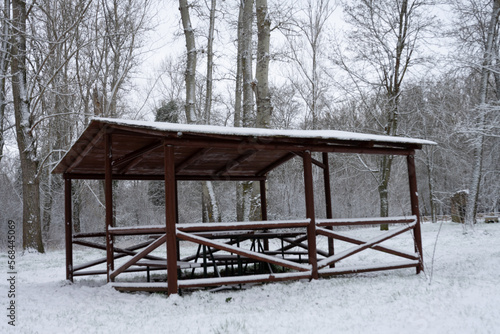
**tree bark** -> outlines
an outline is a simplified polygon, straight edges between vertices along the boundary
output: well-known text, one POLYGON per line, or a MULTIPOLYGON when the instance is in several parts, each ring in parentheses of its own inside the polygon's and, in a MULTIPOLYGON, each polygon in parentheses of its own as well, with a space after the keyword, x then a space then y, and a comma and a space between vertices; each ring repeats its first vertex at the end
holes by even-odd
POLYGON ((30 109, 30 99, 28 95, 26 61, 26 23, 27 19, 26 6, 26 2, 19 0, 13 0, 12 5, 13 23, 12 21, 13 33, 11 54, 12 56, 11 68, 12 78, 12 87, 16 128, 17 142, 20 156, 22 180, 23 204, 23 249, 30 251, 44 252, 44 247, 42 241, 41 221, 40 212, 40 196, 39 179, 37 174, 39 165, 36 148, 36 142, 31 131, 31 127, 33 124, 33 116, 30 109))
POLYGON ((195 109, 196 93, 196 77, 197 55, 196 45, 193 27, 192 27, 190 18, 188 0, 179 0, 179 9, 181 13, 181 18, 183 26, 186 43, 187 57, 187 63, 185 72, 186 94, 185 109, 187 121, 189 123, 196 123, 198 122, 195 109))
POLYGON ((269 128, 270 126, 272 110, 271 100, 269 90, 269 81, 270 39, 270 25, 271 23, 269 18, 267 0, 256 0, 257 25, 258 29, 257 61, 256 66, 256 80, 255 91, 257 107, 256 127, 269 128))

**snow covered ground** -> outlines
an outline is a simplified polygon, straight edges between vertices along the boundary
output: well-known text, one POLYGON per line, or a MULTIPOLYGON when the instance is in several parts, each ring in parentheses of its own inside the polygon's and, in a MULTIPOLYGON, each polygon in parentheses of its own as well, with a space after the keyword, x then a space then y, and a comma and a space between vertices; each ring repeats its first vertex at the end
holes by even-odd
MULTIPOLYGON (((292 282, 258 285, 245 290, 217 292, 198 291, 182 296, 166 297, 160 294, 136 293, 120 293, 105 285, 104 278, 76 278, 74 285, 64 281, 64 251, 55 251, 40 255, 30 254, 18 255, 18 275, 16 285, 16 327, 9 326, 7 316, 7 254, 0 253, 0 268, 4 268, 0 285, 0 304, 2 311, 0 333, 314 333, 318 332, 331 333, 500 333, 500 224, 478 224, 473 232, 464 235, 461 225, 443 222, 433 258, 439 224, 424 223, 423 227, 424 257, 426 268, 426 274, 415 275, 414 269, 409 269, 336 277, 308 282, 292 282)), ((85 261, 86 254, 77 252, 78 261, 85 261)))

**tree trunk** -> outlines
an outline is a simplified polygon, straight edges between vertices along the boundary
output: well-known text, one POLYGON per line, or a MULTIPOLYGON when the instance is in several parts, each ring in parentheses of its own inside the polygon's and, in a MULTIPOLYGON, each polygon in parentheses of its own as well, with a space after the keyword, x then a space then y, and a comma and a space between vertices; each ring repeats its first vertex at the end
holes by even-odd
POLYGON ((272 111, 271 100, 269 92, 269 64, 270 56, 269 52, 270 48, 270 23, 268 12, 267 0, 256 0, 256 11, 257 15, 258 37, 256 72, 255 79, 256 77, 256 96, 257 108, 256 127, 269 128, 270 124, 272 111))
MULTIPOLYGON (((253 8, 254 0, 240 0, 238 31, 238 66, 240 66, 237 76, 236 98, 235 99, 236 104, 235 121, 235 126, 240 126, 247 127, 252 125, 251 121, 254 111, 252 65, 252 36, 253 14, 253 8), (238 85, 240 79, 242 84, 238 85)), ((249 219, 250 197, 251 182, 238 182, 236 186, 236 196, 237 206, 236 211, 237 217, 237 221, 246 221, 249 219)))
POLYGON ((181 18, 183 26, 186 43, 187 55, 187 64, 185 73, 186 91, 186 95, 185 108, 187 120, 188 123, 196 123, 197 121, 195 108, 196 94, 196 77, 197 55, 196 45, 193 27, 192 28, 189 11, 189 6, 187 0, 179 0, 179 9, 181 13, 181 18))
POLYGON ((205 110, 204 115, 206 124, 210 124, 211 113, 212 101, 213 73, 213 46, 214 36, 215 20, 216 4, 216 0, 211 0, 210 15, 210 21, 208 38, 207 49, 207 68, 206 87, 205 106, 205 110))
POLYGON ((12 87, 16 128, 17 142, 20 156, 22 180, 23 202, 23 249, 30 251, 44 252, 42 240, 40 209, 40 198, 39 179, 37 174, 39 165, 36 149, 36 142, 31 131, 31 127, 33 124, 33 116, 30 110, 30 100, 28 94, 26 60, 26 23, 27 19, 26 8, 26 2, 19 0, 13 0, 12 5, 13 20, 12 24, 13 28, 12 51, 11 49, 12 60, 11 64, 12 78, 12 87))
POLYGON ((254 83, 252 73, 252 35, 253 13, 253 6, 254 0, 241 0, 243 5, 243 19, 241 36, 242 40, 242 48, 241 57, 243 72, 243 112, 241 121, 241 125, 245 127, 251 126, 251 121, 254 111, 253 86, 254 83))

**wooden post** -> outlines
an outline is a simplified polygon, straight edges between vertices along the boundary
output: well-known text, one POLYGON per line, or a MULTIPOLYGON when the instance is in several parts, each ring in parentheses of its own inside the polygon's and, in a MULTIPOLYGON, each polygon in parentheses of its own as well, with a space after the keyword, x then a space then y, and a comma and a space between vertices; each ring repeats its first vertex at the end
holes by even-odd
POLYGON ((165 192, 166 234, 167 236, 166 246, 167 254, 167 276, 168 294, 178 294, 177 255, 176 221, 176 182, 175 175, 174 152, 174 147, 164 143, 164 148, 165 192))
POLYGON ((309 226, 307 227, 308 251, 308 260, 312 267, 312 279, 318 279, 317 257, 316 240, 315 212, 314 207, 314 191, 313 186, 312 163, 311 151, 305 151, 303 155, 304 180, 305 188, 305 193, 306 215, 310 220, 309 226))
POLYGON ((109 228, 113 226, 113 193, 112 186, 113 182, 112 177, 112 137, 111 133, 106 133, 105 136, 105 203, 106 245, 107 271, 107 282, 114 281, 110 276, 111 273, 114 269, 114 240, 113 236, 109 232, 109 228))
POLYGON ((72 236, 72 179, 65 179, 65 236, 66 258, 66 279, 73 282, 73 259, 72 236))
MULTIPOLYGON (((261 211, 261 219, 262 221, 266 221, 268 220, 267 211, 267 207, 266 186, 266 180, 260 180, 260 185, 259 183, 260 191, 261 211)), ((269 250, 269 241, 266 237, 263 241, 264 245, 264 250, 267 251, 269 250)))
MULTIPOLYGON (((326 218, 329 219, 333 218, 332 201, 330 181, 330 171, 329 166, 328 155, 327 151, 322 153, 322 158, 324 166, 324 184, 325 194, 326 214, 326 218)), ((328 236, 328 252, 329 256, 334 255, 334 239, 328 236)), ((333 230, 333 227, 329 227, 327 228, 333 230)), ((332 264, 331 267, 335 267, 335 264, 332 264)))
POLYGON ((418 198, 417 182, 415 165, 414 158, 414 153, 407 156, 407 163, 409 180, 409 184, 411 205, 411 211, 413 216, 414 214, 417 218, 417 222, 414 229, 415 249, 418 253, 420 257, 420 264, 417 268, 417 274, 424 270, 423 259, 423 254, 421 233, 420 218, 418 198))

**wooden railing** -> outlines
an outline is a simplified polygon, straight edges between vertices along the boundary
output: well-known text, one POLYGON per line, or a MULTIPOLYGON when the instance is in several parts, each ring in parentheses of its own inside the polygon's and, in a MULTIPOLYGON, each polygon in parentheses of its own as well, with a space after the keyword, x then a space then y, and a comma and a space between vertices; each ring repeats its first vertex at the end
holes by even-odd
MULTIPOLYGON (((180 258, 176 269, 188 268, 194 272, 198 268, 214 267, 218 275, 213 277, 186 275, 178 279, 178 288, 202 287, 312 278, 314 267, 309 263, 302 263, 303 258, 310 261, 311 257, 317 261, 317 274, 322 276, 416 267, 421 267, 421 258, 417 252, 398 249, 380 244, 392 238, 414 230, 418 223, 416 216, 403 217, 346 219, 317 219, 313 241, 323 237, 353 244, 350 248, 334 253, 313 247, 309 247, 310 239, 306 234, 311 223, 311 219, 293 220, 196 224, 181 224, 176 226, 176 236, 178 240, 191 242, 198 245, 198 254, 180 258), (241 265, 249 261, 269 266, 273 265, 284 269, 280 272, 273 272, 250 274, 246 273, 238 276, 220 276, 217 267, 223 265, 241 265), (342 261, 367 249, 370 249, 398 257, 400 261, 378 264, 340 266, 342 261), (353 227, 365 225, 379 225, 388 223, 397 227, 366 240, 348 235, 348 231, 339 231, 338 227, 353 227), (278 239, 281 246, 270 249, 255 247, 248 249, 248 243, 243 247, 243 241, 254 241, 264 239, 278 239), (312 248, 317 250, 314 254, 309 254, 312 248), (200 255, 202 246, 207 251, 200 255), (303 257, 297 260, 296 253, 303 257), (197 262, 201 256, 203 263, 197 262), (223 254, 214 256, 217 251, 223 254)), ((147 269, 168 270, 166 257, 152 256, 151 252, 165 244, 167 239, 165 226, 141 226, 137 227, 110 227, 107 232, 113 236, 138 235, 158 235, 154 239, 126 248, 115 247, 113 260, 126 257, 126 261, 108 273, 112 280, 124 272, 143 271, 147 269)), ((130 283, 112 283, 116 288, 124 290, 166 290, 166 283, 130 283)), ((106 270, 84 270, 106 262, 106 256, 73 268, 75 276, 89 274, 107 274, 106 270)), ((90 237, 103 237, 102 233, 74 234, 74 244, 105 250, 105 245, 83 240, 90 237)))

